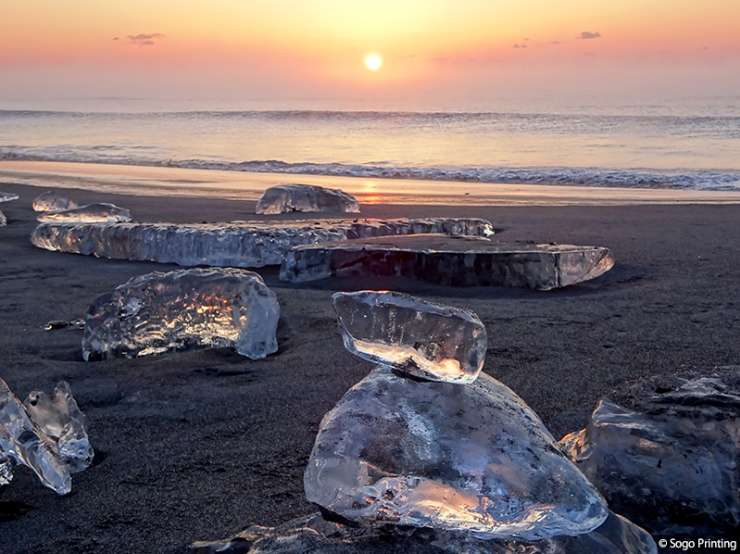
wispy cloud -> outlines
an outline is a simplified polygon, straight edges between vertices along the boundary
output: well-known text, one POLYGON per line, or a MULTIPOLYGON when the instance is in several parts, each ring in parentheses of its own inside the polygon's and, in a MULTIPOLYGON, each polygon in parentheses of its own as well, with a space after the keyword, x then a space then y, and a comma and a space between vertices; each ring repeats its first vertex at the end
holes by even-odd
POLYGON ((528 45, 523 43, 517 43, 512 46, 512 47, 516 49, 523 49, 528 47, 528 45))
POLYGON ((581 40, 590 40, 602 38, 601 32, 583 31, 577 38, 581 40))
MULTIPOLYGON (((127 38, 130 44, 134 44, 140 46, 149 46, 154 45, 158 41, 165 38, 165 35, 161 33, 141 33, 134 35, 127 35, 127 38)), ((115 37, 114 40, 118 40, 118 37, 115 37)))

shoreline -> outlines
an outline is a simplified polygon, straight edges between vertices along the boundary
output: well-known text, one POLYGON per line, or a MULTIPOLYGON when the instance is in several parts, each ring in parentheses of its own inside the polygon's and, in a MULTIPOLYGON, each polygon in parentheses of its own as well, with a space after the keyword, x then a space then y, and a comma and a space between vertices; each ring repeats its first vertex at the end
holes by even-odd
POLYGON ((361 204, 373 205, 388 204, 441 206, 618 206, 635 205, 740 204, 740 191, 708 191, 681 189, 602 187, 502 183, 309 175, 293 173, 269 173, 88 163, 26 161, 0 161, 0 185, 15 184, 46 188, 63 188, 123 195, 153 197, 206 198, 256 201, 265 189, 276 184, 301 182, 341 189, 355 196, 361 204))

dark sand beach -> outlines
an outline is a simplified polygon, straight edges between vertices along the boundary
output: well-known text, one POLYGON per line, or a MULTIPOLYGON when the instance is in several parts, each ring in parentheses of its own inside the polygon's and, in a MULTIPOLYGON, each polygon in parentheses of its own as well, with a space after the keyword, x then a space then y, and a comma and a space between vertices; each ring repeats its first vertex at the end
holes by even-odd
MULTIPOLYGON (((287 286, 279 281, 275 267, 258 271, 279 296, 282 312, 278 353, 263 361, 251 361, 229 351, 191 351, 138 359, 86 363, 81 360, 80 331, 67 329, 47 332, 41 328, 48 320, 80 318, 94 298, 133 276, 173 266, 100 259, 41 251, 28 242, 36 221, 30 201, 44 189, 2 183, 1 191, 19 193, 21 200, 0 205, 9 225, 0 229, 0 375, 21 398, 34 388, 50 389, 60 379, 68 380, 88 420, 91 441, 97 453, 95 466, 73 478, 73 493, 62 498, 42 486, 25 468, 18 468, 13 484, 0 490, 0 553, 126 552, 172 552, 197 539, 221 538, 252 524, 273 525, 314 510, 303 498, 303 472, 321 418, 371 367, 348 354, 342 346, 329 300, 331 292, 351 288, 393 288, 476 311, 487 326, 490 341, 485 370, 515 390, 537 412, 556 437, 583 426, 599 397, 628 395, 631 386, 651 378, 740 361, 740 232, 740 205, 526 206, 471 207, 367 205, 362 214, 369 217, 462 216, 491 218, 504 239, 605 245, 611 247, 618 263, 613 271, 593 282, 552 292, 491 288, 450 289, 405 281, 330 281, 303 286, 287 286)), ((71 189, 68 194, 81 201, 111 201, 128 208, 141 221, 212 222, 252 218, 253 202, 215 199, 119 196, 71 189)))

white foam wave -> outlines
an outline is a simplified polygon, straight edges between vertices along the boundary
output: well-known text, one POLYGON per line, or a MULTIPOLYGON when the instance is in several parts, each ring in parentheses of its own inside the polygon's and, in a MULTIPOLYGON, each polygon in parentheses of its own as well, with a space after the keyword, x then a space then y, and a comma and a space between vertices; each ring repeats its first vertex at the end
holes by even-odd
POLYGON ((0 147, 0 160, 58 161, 62 162, 99 163, 232 171, 360 177, 369 178, 385 178, 494 183, 595 186, 607 187, 648 188, 669 188, 728 191, 740 190, 740 171, 685 170, 623 169, 583 167, 504 167, 482 166, 399 166, 386 163, 352 164, 339 163, 289 162, 278 160, 254 160, 237 162, 203 159, 176 160, 116 153, 114 148, 92 146, 84 149, 77 146, 59 146, 48 148, 13 146, 0 147))

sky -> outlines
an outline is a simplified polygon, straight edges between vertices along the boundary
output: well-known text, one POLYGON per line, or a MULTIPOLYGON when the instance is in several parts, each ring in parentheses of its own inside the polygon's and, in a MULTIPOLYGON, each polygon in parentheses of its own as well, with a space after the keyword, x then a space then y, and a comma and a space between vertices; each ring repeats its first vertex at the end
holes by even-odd
POLYGON ((27 104, 55 99, 131 98, 187 101, 298 106, 307 101, 337 106, 472 107, 503 99, 546 98, 554 102, 650 102, 663 98, 740 96, 740 0, 620 0, 302 0, 4 0, 0 28, 0 106, 21 99, 27 104), (384 61, 379 71, 370 71, 363 62, 368 53, 377 53, 384 61))

